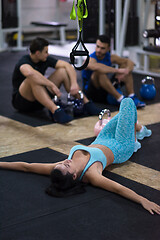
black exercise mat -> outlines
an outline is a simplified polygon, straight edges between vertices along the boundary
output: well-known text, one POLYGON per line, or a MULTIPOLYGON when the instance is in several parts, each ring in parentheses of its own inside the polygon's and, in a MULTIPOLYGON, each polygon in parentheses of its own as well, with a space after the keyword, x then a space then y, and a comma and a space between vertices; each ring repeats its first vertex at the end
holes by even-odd
MULTIPOLYGON (((20 58, 23 55, 28 53, 27 49, 26 51, 9 51, 1 52, 0 55, 0 70, 1 74, 0 81, 1 86, 0 91, 0 115, 7 117, 12 119, 29 125, 34 127, 38 126, 42 126, 47 124, 51 124, 53 123, 48 114, 48 112, 46 109, 42 111, 38 111, 34 113, 28 114, 20 113, 13 108, 11 102, 12 87, 11 78, 14 67, 16 63, 20 58)), ((137 94, 140 99, 139 91, 141 84, 141 80, 144 76, 137 74, 133 74, 134 78, 135 91, 137 94)), ((151 104, 153 103, 160 102, 160 79, 156 78, 156 84, 157 94, 155 99, 150 101, 146 101, 147 104, 151 104)), ((106 104, 96 104, 101 108, 108 108, 112 111, 117 111, 119 107, 115 106, 112 106, 108 104, 104 103, 106 104)), ((82 83, 81 72, 77 70, 78 82, 81 88, 82 87, 82 83)), ((69 61, 69 58, 65 58, 56 56, 57 59, 61 59, 64 60, 69 61)), ((51 69, 50 70, 49 68, 48 73, 50 73, 51 69)))
MULTIPOLYGON (((94 188, 90 186, 86 187, 86 193, 62 199, 51 197, 45 194, 44 189, 49 185, 49 178, 46 176, 42 176, 34 174, 15 171, 4 170, 0 169, 0 180, 1 185, 0 190, 0 232, 1 240, 6 240, 10 239, 15 240, 47 240, 58 240, 69 239, 86 240, 90 239, 95 240, 123 240, 149 240, 151 239, 156 240, 160 238, 160 233, 159 226, 160 216, 156 215, 152 216, 138 204, 123 198, 118 195, 99 189, 94 188)), ((50 162, 62 160, 67 156, 63 154, 47 148, 16 155, 9 157, 1 158, 1 161, 17 161, 40 162, 50 162)), ((160 204, 160 192, 156 190, 109 172, 105 170, 104 175, 109 178, 129 187, 138 193, 160 204)))
MULTIPOLYGON (((0 178, 1 188, 0 187, 1 196, 0 201, 4 201, 0 206, 2 207, 1 212, 0 225, 1 229, 13 226, 22 222, 27 221, 33 218, 38 218, 51 212, 53 213, 58 212, 71 207, 78 204, 83 203, 96 197, 95 191, 88 197, 85 193, 79 197, 75 196, 73 197, 74 201, 73 203, 68 197, 64 202, 64 200, 50 197, 45 193, 45 189, 50 183, 49 177, 29 173, 25 173, 17 171, 11 171, 1 170, 0 178), (27 200, 25 204, 23 203, 27 195, 27 200), (5 212, 7 208, 8 213, 5 212)), ((14 155, 10 157, 1 158, 0 161, 15 161, 38 162, 56 162, 64 159, 68 156, 65 155, 47 148, 28 152, 22 154, 14 155)))
MULTIPOLYGON (((147 127, 152 130, 152 136, 148 138, 144 138, 141 142, 141 149, 140 149, 135 153, 132 156, 129 160, 136 163, 140 164, 153 169, 160 171, 160 156, 159 152, 160 142, 160 123, 158 123, 156 124, 148 125, 147 127)), ((82 144, 87 145, 91 144, 95 139, 95 137, 90 137, 92 138, 81 139, 83 140, 78 140, 77 142, 82 144)))
POLYGON ((139 140, 140 143, 141 141, 141 149, 138 150, 136 154, 132 156, 130 160, 134 162, 145 166, 156 170, 160 171, 160 132, 160 123, 155 123, 157 124, 148 125, 147 128, 152 130, 152 134, 151 137, 147 138, 142 139, 144 140, 139 140))

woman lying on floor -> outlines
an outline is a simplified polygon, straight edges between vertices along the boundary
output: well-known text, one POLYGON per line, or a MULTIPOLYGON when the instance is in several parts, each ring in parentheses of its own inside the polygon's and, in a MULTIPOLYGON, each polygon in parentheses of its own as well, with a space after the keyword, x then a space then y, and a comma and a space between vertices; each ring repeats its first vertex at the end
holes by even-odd
POLYGON ((88 183, 92 185, 118 194, 140 204, 153 215, 155 213, 160 214, 160 206, 155 203, 148 200, 126 187, 125 187, 114 181, 110 180, 102 175, 103 170, 108 166, 112 164, 122 163, 128 160, 142 145, 136 140, 151 136, 151 130, 149 130, 144 126, 137 124, 137 113, 135 105, 131 98, 125 98, 121 103, 119 113, 109 121, 92 144, 87 147, 82 145, 76 145, 71 150, 68 159, 60 162, 48 164, 38 163, 12 162, 0 162, 0 167, 2 168, 27 172, 50 175, 52 183, 50 187, 45 191, 50 195, 60 197, 68 196, 77 193, 81 193, 84 189, 83 187, 84 183, 88 183))

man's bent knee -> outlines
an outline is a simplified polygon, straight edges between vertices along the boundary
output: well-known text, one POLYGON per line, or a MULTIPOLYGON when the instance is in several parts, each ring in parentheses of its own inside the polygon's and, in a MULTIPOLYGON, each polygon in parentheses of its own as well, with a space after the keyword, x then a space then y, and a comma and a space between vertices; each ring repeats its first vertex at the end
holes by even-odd
POLYGON ((27 78, 21 83, 21 84, 19 88, 19 93, 20 91, 21 96, 30 101, 35 101, 35 98, 33 94, 32 89, 33 86, 31 86, 31 80, 27 78))

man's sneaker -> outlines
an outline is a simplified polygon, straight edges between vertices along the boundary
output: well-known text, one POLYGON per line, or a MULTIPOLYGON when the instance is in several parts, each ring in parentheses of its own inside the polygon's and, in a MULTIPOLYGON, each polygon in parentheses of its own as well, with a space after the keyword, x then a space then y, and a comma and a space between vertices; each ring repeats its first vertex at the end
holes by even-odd
MULTIPOLYGON (((119 106, 121 102, 125 97, 124 95, 121 95, 121 99, 122 100, 118 101, 117 100, 113 95, 109 94, 107 94, 107 100, 108 104, 112 105, 119 106)), ((121 93, 119 89, 119 93, 122 94, 122 91, 121 93)))
POLYGON ((151 136, 152 132, 152 131, 146 128, 146 126, 143 126, 143 130, 141 131, 136 132, 136 138, 140 140, 141 140, 145 137, 147 137, 151 136))
POLYGON ((54 122, 62 124, 67 123, 73 120, 73 117, 69 116, 71 115, 66 114, 64 110, 62 108, 58 108, 53 115, 49 110, 49 112, 51 117, 54 122))
POLYGON ((98 116, 102 109, 101 109, 97 107, 96 106, 92 101, 88 101, 90 102, 84 104, 84 113, 92 116, 96 116, 97 115, 98 116))
POLYGON ((146 104, 142 101, 139 100, 135 94, 133 94, 135 95, 131 97, 133 100, 137 108, 142 108, 146 106, 146 104))
POLYGON ((140 143, 137 141, 136 140, 134 147, 134 152, 137 152, 141 147, 141 143, 140 143))

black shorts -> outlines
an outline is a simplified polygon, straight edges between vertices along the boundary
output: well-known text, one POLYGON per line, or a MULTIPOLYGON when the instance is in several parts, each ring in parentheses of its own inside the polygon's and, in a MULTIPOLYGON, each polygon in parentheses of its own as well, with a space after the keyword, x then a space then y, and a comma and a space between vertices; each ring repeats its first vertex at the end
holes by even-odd
POLYGON ((17 93, 13 95, 12 100, 12 104, 14 108, 22 112, 32 112, 37 110, 41 110, 45 107, 37 101, 33 101, 33 102, 27 100, 20 95, 19 90, 17 93))
MULTIPOLYGON (((91 80, 90 81, 88 87, 88 89, 83 89, 84 92, 88 98, 93 100, 94 102, 98 102, 105 103, 107 100, 107 95, 108 93, 104 89, 100 87, 101 88, 96 88, 93 84, 91 80)), ((108 73, 107 75, 110 80, 116 89, 119 85, 122 86, 124 85, 123 81, 120 85, 117 80, 114 73, 108 73)), ((84 79, 83 78, 83 83, 88 82, 88 80, 84 79)))
POLYGON ((101 88, 96 88, 90 80, 90 83, 87 90, 83 89, 84 92, 88 99, 93 100, 91 101, 104 103, 108 100, 106 100, 107 96, 107 92, 104 89, 100 87, 101 88))

